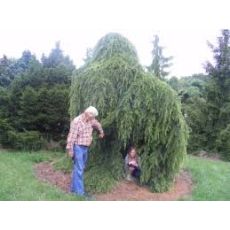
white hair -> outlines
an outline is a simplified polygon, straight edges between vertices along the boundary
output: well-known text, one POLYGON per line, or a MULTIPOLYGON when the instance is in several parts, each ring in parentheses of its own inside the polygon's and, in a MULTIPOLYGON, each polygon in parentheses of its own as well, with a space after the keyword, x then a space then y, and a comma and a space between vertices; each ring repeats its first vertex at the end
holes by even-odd
POLYGON ((91 106, 90 106, 84 111, 90 113, 95 117, 98 116, 98 111, 95 107, 91 106))

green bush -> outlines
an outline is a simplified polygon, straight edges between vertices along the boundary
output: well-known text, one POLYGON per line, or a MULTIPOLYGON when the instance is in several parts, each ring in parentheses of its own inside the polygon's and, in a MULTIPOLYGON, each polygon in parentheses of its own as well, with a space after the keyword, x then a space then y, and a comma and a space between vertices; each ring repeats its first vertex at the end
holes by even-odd
POLYGON ((0 117, 0 144, 5 147, 10 145, 10 143, 8 133, 11 130, 13 130, 7 119, 1 119, 0 117))
POLYGON ((228 160, 230 160, 230 124, 228 124, 226 128, 222 130, 221 130, 216 142, 217 149, 221 154, 222 152, 223 157, 228 160))
MULTIPOLYGON (((87 164, 85 175, 85 182, 86 190, 91 192, 94 193, 99 193, 106 192, 112 189, 115 185, 118 179, 116 175, 119 175, 121 169, 122 172, 122 166, 118 164, 118 171, 116 172, 116 168, 112 167, 111 168, 112 164, 117 164, 117 160, 115 159, 113 160, 111 159, 111 164, 110 164, 106 165, 106 168, 104 163, 97 165, 97 162, 100 160, 95 160, 95 157, 100 159, 100 155, 96 155, 95 153, 89 153, 89 160, 87 164)), ((54 161, 53 162, 54 167, 56 170, 60 170, 64 172, 65 173, 70 173, 72 172, 73 164, 72 160, 66 155, 60 157, 54 161)))
POLYGON ((205 135, 205 134, 207 127, 207 121, 209 118, 208 114, 208 110, 205 99, 201 97, 195 96, 191 96, 183 105, 183 111, 186 115, 186 121, 190 132, 188 144, 188 152, 191 153, 195 151, 204 150, 206 149, 207 145, 207 135, 205 135))
POLYGON ((10 142, 12 147, 16 149, 24 150, 35 151, 39 150, 43 147, 44 141, 40 133, 36 131, 27 131, 23 132, 9 131, 8 134, 9 138, 9 142, 10 142))

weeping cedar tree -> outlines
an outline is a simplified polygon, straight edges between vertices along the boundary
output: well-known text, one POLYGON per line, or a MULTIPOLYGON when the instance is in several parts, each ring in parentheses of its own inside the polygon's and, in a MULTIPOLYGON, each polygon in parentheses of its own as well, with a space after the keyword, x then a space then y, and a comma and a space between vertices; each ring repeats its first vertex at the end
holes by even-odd
POLYGON ((146 73, 140 65, 138 59, 135 48, 127 39, 116 33, 111 33, 102 38, 98 43, 93 51, 91 59, 81 68, 76 72, 72 79, 70 99, 70 113, 72 118, 80 113, 91 104, 99 110, 99 118, 102 123, 105 133, 105 139, 93 142, 88 167, 86 174, 86 184, 91 190, 98 191, 97 186, 108 181, 105 176, 118 180, 123 177, 123 159, 130 144, 134 144, 137 148, 142 162, 142 168, 141 183, 149 185, 152 191, 162 192, 168 190, 180 168, 182 162, 186 153, 187 137, 187 129, 181 111, 181 106, 174 91, 166 84, 146 73), (103 179, 98 176, 99 170, 103 175, 103 179), (89 180, 89 174, 93 176, 89 180))
POLYGON ((163 47, 161 46, 159 46, 159 37, 160 36, 156 35, 154 37, 152 55, 153 59, 151 65, 147 67, 148 71, 149 71, 154 74, 153 75, 162 80, 166 79, 164 78, 170 73, 166 71, 164 70, 168 68, 173 64, 169 62, 174 58, 172 57, 164 57, 163 54, 163 47))

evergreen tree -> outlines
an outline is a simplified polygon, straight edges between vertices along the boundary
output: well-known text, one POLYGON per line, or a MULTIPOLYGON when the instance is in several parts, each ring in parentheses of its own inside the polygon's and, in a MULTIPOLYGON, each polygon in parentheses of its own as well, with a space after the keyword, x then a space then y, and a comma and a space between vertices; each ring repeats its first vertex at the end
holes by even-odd
POLYGON ((209 43, 209 45, 212 50, 214 58, 214 64, 207 62, 206 66, 206 70, 210 77, 209 81, 206 88, 207 92, 207 98, 209 113, 207 136, 208 136, 210 149, 213 149, 224 153, 229 155, 230 149, 226 148, 226 144, 228 147, 229 145, 230 136, 228 131, 224 131, 222 130, 229 129, 228 126, 230 123, 230 30, 224 29, 226 30, 222 30, 222 33, 220 37, 218 37, 218 46, 216 47, 209 43), (220 133, 223 135, 229 135, 228 138, 222 138, 223 140, 228 139, 227 144, 225 141, 221 141, 219 137, 220 133))
POLYGON ((35 56, 30 53, 32 52, 28 51, 24 51, 22 55, 19 59, 8 59, 4 54, 3 58, 0 59, 0 86, 7 87, 8 87, 15 78, 21 74, 22 74, 29 68, 30 64, 34 59, 35 61, 35 56))
POLYGON ((86 58, 85 56, 84 61, 86 64, 91 61, 93 53, 93 50, 91 48, 87 48, 86 54, 86 58))
POLYGON ((195 75, 184 77, 179 79, 175 78, 171 78, 168 82, 171 86, 173 88, 177 91, 179 97, 180 97, 182 104, 182 110, 189 129, 188 152, 193 153, 202 150, 207 150, 207 145, 208 145, 206 133, 207 129, 208 111, 207 103, 205 95, 205 87, 208 80, 208 76, 203 74, 193 74, 195 75))
POLYGON ((8 87, 14 78, 15 76, 14 66, 15 64, 15 60, 11 59, 8 59, 7 56, 4 55, 0 60, 0 86, 4 87, 8 87))
POLYGON ((22 54, 22 55, 16 62, 16 66, 17 72, 16 70, 16 75, 19 75, 23 73, 29 68, 31 63, 34 61, 36 61, 36 57, 34 55, 33 56, 29 50, 25 50, 22 54))
POLYGON ((170 86, 176 91, 178 92, 180 88, 180 82, 178 78, 174 76, 175 77, 172 77, 167 81, 170 86))
POLYGON ((0 86, 0 145, 8 145, 9 143, 7 132, 12 129, 12 128, 9 121, 9 108, 8 110, 9 102, 9 94, 8 89, 0 86))
POLYGON ((93 51, 92 59, 75 73, 72 79, 70 98, 70 108, 71 118, 75 117, 91 104, 99 109, 99 114, 106 136, 104 140, 93 143, 90 160, 86 177, 87 186, 91 186, 91 190, 97 191, 97 186, 101 181, 105 182, 108 176, 114 180, 121 178, 123 174, 123 158, 130 144, 135 144, 142 159, 142 171, 141 182, 150 186, 153 191, 166 191, 169 187, 178 172, 186 152, 187 134, 186 126, 181 111, 180 103, 174 91, 165 83, 156 78, 152 78, 150 74, 145 72, 139 63, 135 48, 127 39, 118 34, 108 34, 100 40, 93 51), (102 171, 101 177, 95 175, 99 174, 98 171, 102 171), (91 179, 87 175, 93 175, 91 179))
MULTIPOLYGON (((2 121, 0 125, 6 132, 5 139, 9 138, 11 141, 12 147, 26 147, 24 144, 25 139, 29 140, 31 135, 32 140, 38 144, 35 146, 41 146, 40 141, 41 134, 46 140, 49 140, 61 141, 66 138, 66 134, 68 130, 69 122, 69 116, 68 112, 69 104, 69 90, 72 72, 75 68, 68 56, 64 56, 60 46, 57 44, 47 57, 43 55, 43 62, 41 63, 28 51, 24 51, 21 58, 13 62, 14 66, 12 76, 12 80, 8 86, 8 90, 1 90, 5 94, 0 95, 0 102, 4 102, 6 109, 2 106, 0 109, 0 114, 2 121), (10 129, 6 124, 9 124, 10 129), (39 140, 34 139, 39 138, 39 140)), ((36 147, 32 146, 30 147, 34 149, 36 147)), ((9 60, 5 58, 5 62, 9 60)))
POLYGON ((60 47, 60 42, 56 42, 55 47, 50 53, 48 57, 47 57, 43 54, 42 58, 41 60, 44 67, 49 68, 57 68, 59 66, 64 67, 64 68, 73 70, 75 68, 72 62, 68 56, 64 56, 63 52, 60 47))
POLYGON ((48 57, 44 56, 42 63, 37 62, 33 62, 27 72, 26 72, 12 85, 12 95, 18 103, 17 104, 16 113, 18 117, 17 122, 17 129, 21 131, 26 130, 36 130, 43 134, 44 137, 49 140, 60 140, 65 137, 67 131, 69 118, 68 112, 69 102, 68 104, 69 99, 68 92, 70 85, 71 77, 74 66, 67 56, 63 56, 63 52, 60 48, 59 43, 57 43, 55 49, 52 50, 48 57), (19 98, 17 101, 15 97, 19 98))
POLYGON ((160 36, 156 35, 154 37, 152 55, 153 59, 151 65, 148 67, 147 68, 153 75, 162 80, 166 79, 164 78, 170 73, 164 69, 166 69, 168 68, 173 64, 169 62, 172 60, 172 57, 164 57, 163 52, 163 47, 159 45, 159 37, 160 36))

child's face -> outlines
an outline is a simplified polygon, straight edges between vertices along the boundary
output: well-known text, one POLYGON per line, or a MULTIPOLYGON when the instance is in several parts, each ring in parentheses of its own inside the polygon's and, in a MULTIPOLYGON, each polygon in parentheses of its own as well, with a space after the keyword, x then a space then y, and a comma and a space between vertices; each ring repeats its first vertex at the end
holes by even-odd
POLYGON ((136 150, 134 149, 133 148, 130 152, 130 157, 135 157, 136 153, 136 150))

